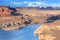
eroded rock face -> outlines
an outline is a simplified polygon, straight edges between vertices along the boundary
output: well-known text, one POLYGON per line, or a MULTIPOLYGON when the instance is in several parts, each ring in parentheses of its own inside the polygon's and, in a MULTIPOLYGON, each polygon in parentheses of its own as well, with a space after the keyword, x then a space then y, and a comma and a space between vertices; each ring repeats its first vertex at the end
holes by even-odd
POLYGON ((10 10, 7 6, 0 6, 0 16, 10 16, 12 11, 14 10, 10 10))
MULTIPOLYGON (((43 24, 46 23, 50 23, 53 18, 56 18, 57 15, 57 18, 58 21, 60 18, 60 16, 59 17, 58 15, 60 15, 60 11, 60 10, 41 10, 30 8, 32 9, 27 8, 29 9, 25 9, 13 8, 5 6, 0 6, 0 28, 4 30, 11 30, 23 28, 23 27, 28 26, 34 24, 38 24, 39 23, 43 24), (57 14, 57 13, 58 13, 58 14, 57 14)), ((54 21, 54 20, 53 19, 53 21, 54 21)))
POLYGON ((56 20, 58 21, 54 21, 53 23, 46 24, 42 24, 34 33, 34 34, 38 34, 39 38, 39 40, 60 40, 60 20, 56 20))

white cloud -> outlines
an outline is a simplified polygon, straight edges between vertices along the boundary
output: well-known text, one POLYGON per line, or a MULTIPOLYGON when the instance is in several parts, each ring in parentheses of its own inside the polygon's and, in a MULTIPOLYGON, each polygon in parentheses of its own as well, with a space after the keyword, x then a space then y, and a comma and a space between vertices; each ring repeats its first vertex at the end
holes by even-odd
POLYGON ((22 4, 19 2, 12 2, 15 4, 22 4))
POLYGON ((33 6, 31 7, 39 6, 44 4, 44 1, 40 2, 23 2, 26 3, 29 7, 33 6))
POLYGON ((25 4, 29 7, 32 7, 44 5, 45 2, 44 1, 38 2, 39 1, 35 2, 30 2, 24 1, 26 2, 11 2, 15 5, 25 4))

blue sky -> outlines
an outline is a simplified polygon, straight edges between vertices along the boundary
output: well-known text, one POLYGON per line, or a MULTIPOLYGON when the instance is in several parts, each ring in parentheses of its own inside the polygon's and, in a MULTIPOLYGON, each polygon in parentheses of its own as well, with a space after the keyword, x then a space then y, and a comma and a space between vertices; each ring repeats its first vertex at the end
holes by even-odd
POLYGON ((32 7, 38 6, 36 7, 45 6, 60 6, 60 0, 0 0, 0 5, 4 5, 16 7, 29 7, 34 6, 32 7))

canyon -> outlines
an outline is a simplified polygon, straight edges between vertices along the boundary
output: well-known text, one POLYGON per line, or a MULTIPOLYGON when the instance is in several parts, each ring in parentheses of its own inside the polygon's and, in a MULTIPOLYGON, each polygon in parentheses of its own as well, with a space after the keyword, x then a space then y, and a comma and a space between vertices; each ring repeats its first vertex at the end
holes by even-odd
MULTIPOLYGON (((59 20, 60 16, 59 15, 60 15, 60 10, 39 10, 38 8, 13 8, 13 7, 9 7, 9 6, 0 6, 0 26, 2 26, 1 28, 3 27, 3 28, 7 28, 10 29, 10 27, 13 27, 12 29, 15 29, 20 27, 17 27, 17 26, 24 25, 25 27, 26 25, 38 24, 38 23, 44 24, 44 23, 50 23, 54 21, 54 18, 56 21, 57 19, 55 19, 55 18, 58 18, 59 20), (14 28, 14 24, 16 25, 17 24, 16 28, 14 28), (10 24, 10 27, 7 27, 8 24, 10 24), (19 24, 21 24, 19 25, 19 24), (18 23, 19 23, 19 24, 18 23)), ((22 27, 23 27, 23 26, 22 27)))
POLYGON ((58 21, 55 21, 49 24, 42 24, 39 28, 35 30, 34 34, 38 35, 39 39, 40 40, 60 40, 60 20, 56 20, 58 21))
POLYGON ((60 10, 41 10, 38 8, 15 8, 7 6, 0 6, 0 29, 6 30, 7 31, 11 30, 15 30, 23 28, 30 25, 37 24, 41 24, 41 26, 35 30, 34 34, 37 34, 39 36, 39 40, 59 40, 60 36, 59 32, 60 34, 60 10))

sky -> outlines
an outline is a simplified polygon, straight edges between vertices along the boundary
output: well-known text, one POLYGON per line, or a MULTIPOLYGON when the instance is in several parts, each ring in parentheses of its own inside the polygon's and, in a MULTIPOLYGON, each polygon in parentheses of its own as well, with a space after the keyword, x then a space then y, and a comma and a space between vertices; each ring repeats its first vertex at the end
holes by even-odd
POLYGON ((0 0, 0 5, 10 6, 15 7, 36 7, 49 6, 60 6, 60 0, 0 0))

